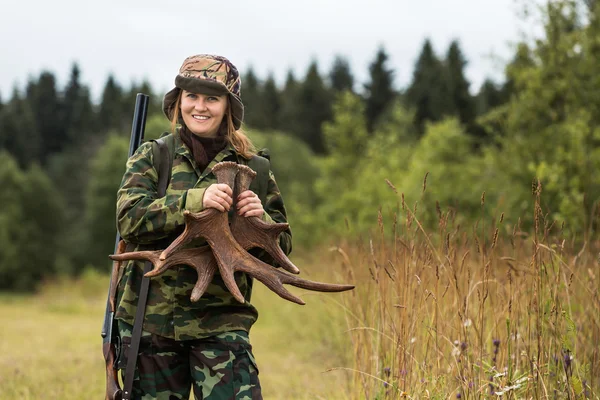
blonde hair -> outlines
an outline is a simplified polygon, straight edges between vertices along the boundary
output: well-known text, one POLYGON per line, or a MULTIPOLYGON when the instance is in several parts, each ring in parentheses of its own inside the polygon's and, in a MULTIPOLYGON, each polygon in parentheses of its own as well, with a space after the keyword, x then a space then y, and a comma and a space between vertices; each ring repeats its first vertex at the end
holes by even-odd
MULTIPOLYGON (((233 122, 231 103, 228 98, 227 112, 225 116, 226 120, 226 139, 228 143, 232 145, 236 152, 246 159, 250 159, 256 152, 256 148, 246 134, 241 128, 237 130, 235 128, 233 122)), ((180 93, 173 106, 173 111, 171 121, 171 132, 175 134, 177 127, 180 123, 180 109, 181 99, 183 91, 180 90, 180 93)))

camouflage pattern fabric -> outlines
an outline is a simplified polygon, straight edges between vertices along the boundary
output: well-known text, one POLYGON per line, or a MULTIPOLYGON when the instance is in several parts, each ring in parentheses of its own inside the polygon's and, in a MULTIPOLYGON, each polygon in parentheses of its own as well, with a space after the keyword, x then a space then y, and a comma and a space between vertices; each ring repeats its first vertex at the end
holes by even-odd
MULTIPOLYGON (((241 161, 231 146, 227 147, 214 158, 204 171, 198 170, 191 154, 177 133, 174 138, 174 155, 171 179, 165 198, 157 198, 156 191, 158 177, 155 168, 151 143, 144 143, 129 160, 117 197, 117 221, 120 234, 127 242, 136 244, 136 250, 163 249, 184 230, 183 211, 198 212, 202 210, 202 199, 205 189, 217 181, 211 170, 215 164, 222 161, 241 161)), ((243 305, 236 301, 226 287, 220 276, 216 275, 199 301, 195 303, 190 302, 190 295, 197 278, 195 270, 186 266, 178 266, 151 280, 145 318, 143 327, 145 331, 175 340, 194 340, 238 330, 248 332, 258 317, 257 310, 251 303, 253 279, 245 274, 237 272, 234 277, 246 301, 243 305)), ((143 262, 130 261, 125 266, 118 285, 116 319, 133 324, 142 277, 143 262)), ((274 177, 270 171, 266 197, 261 199, 265 212, 263 219, 268 222, 286 222, 286 211, 274 177)), ((288 230, 280 235, 280 246, 287 255, 291 250, 291 234, 288 230)), ((187 246, 199 246, 207 244, 202 238, 187 246)), ((256 179, 249 188, 257 193, 258 183, 256 179)), ((256 254, 265 261, 269 259, 261 253, 256 254)))
MULTIPOLYGON (((188 399, 192 388, 196 399, 211 400, 251 400, 262 399, 257 367, 246 332, 242 331, 228 332, 202 339, 179 341, 169 339, 143 331, 138 359, 138 365, 134 377, 133 398, 142 400, 151 399, 163 400, 188 399)), ((123 342, 123 350, 119 359, 119 367, 123 376, 127 360, 127 352, 131 338, 132 326, 119 320, 119 332, 123 342)))
POLYGON ((220 56, 203 54, 187 57, 180 68, 179 75, 186 78, 194 78, 202 80, 209 80, 220 83, 227 88, 229 92, 239 97, 240 96, 241 82, 239 74, 236 68, 227 58, 220 56))

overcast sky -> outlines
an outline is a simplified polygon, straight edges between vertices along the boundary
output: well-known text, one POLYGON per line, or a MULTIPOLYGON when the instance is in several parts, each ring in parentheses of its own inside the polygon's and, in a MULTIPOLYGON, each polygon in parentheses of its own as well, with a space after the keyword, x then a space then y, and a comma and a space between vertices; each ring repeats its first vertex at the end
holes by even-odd
POLYGON ((367 78, 368 68, 379 46, 383 45, 390 57, 389 64, 395 71, 395 85, 397 89, 404 88, 410 79, 415 62, 425 38, 430 37, 438 54, 443 55, 452 39, 459 39, 468 63, 466 71, 475 92, 486 76, 501 80, 503 64, 512 54, 512 44, 518 39, 519 25, 515 0, 362 0, 319 1, 253 0, 206 1, 110 0, 92 2, 79 0, 13 1, 3 3, 0 15, 0 40, 2 52, 0 67, 0 94, 5 102, 15 85, 22 89, 29 76, 37 76, 44 69, 52 71, 57 77, 61 87, 66 82, 72 62, 78 62, 82 72, 82 81, 90 86, 94 97, 98 97, 109 73, 113 73, 119 82, 128 87, 132 80, 139 81, 146 78, 160 95, 173 86, 174 78, 184 58, 192 54, 211 53, 227 56, 243 73, 251 65, 260 78, 265 78, 270 71, 281 84, 289 68, 293 69, 297 77, 303 76, 311 60, 317 58, 321 74, 328 72, 336 54, 344 56, 350 61, 359 91, 367 78))

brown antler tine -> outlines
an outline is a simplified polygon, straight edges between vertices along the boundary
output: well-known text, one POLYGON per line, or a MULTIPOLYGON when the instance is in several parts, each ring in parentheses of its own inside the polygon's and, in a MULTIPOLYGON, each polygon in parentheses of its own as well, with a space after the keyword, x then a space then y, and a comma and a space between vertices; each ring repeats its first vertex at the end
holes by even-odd
MULTIPOLYGON (((242 303, 246 301, 241 293, 236 283, 231 266, 235 261, 235 251, 241 251, 236 248, 233 254, 229 254, 236 245, 239 247, 232 235, 229 226, 227 213, 221 212, 213 208, 197 213, 184 212, 186 227, 183 233, 166 249, 160 255, 161 260, 165 260, 182 246, 197 237, 204 237, 212 249, 222 278, 225 284, 235 299, 242 303)), ((237 164, 233 162, 221 162, 214 166, 212 171, 217 178, 218 183, 224 183, 232 187, 235 183, 235 177, 237 173, 237 164)))
MULTIPOLYGON (((271 255, 276 263, 288 271, 296 274, 300 272, 298 268, 292 263, 279 246, 279 235, 289 227, 289 224, 281 223, 268 224, 257 217, 241 217, 237 214, 235 214, 232 222, 231 229, 235 238, 245 250, 257 247, 261 248, 271 255)), ((244 165, 238 165, 238 173, 236 179, 236 188, 240 193, 248 189, 252 180, 256 177, 256 172, 244 165)))
POLYGON ((183 213, 185 224, 184 232, 175 239, 160 255, 160 260, 164 260, 176 250, 188 243, 196 237, 199 236, 199 230, 201 221, 214 218, 219 212, 218 210, 211 208, 198 213, 192 213, 186 209, 183 213))
POLYGON ((160 250, 156 251, 138 251, 122 253, 113 255, 109 255, 109 258, 113 260, 120 261, 137 260, 150 261, 154 264, 159 259, 158 255, 160 254, 160 250))
POLYGON ((244 191, 249 189, 251 183, 254 179, 256 177, 257 173, 249 167, 244 165, 237 165, 238 171, 235 184, 236 188, 240 193, 244 191))
POLYGON ((339 292, 353 289, 354 285, 344 285, 323 283, 306 280, 279 270, 251 256, 249 260, 244 260, 236 265, 236 270, 244 272, 252 276, 264 284, 270 289, 281 297, 288 300, 301 305, 305 304, 303 300, 292 294, 282 284, 288 284, 309 290, 325 292, 339 292))
POLYGON ((213 256, 210 246, 203 246, 190 249, 186 249, 176 253, 171 257, 169 258, 174 265, 181 264, 188 265, 196 270, 198 277, 191 294, 190 299, 193 302, 199 301, 211 281, 217 270, 217 262, 213 256))
POLYGON ((341 292, 351 290, 356 287, 353 285, 339 284, 335 284, 312 281, 300 278, 296 276, 285 273, 281 271, 275 270, 281 276, 281 280, 282 284, 289 284, 293 286, 309 290, 323 292, 341 292))
POLYGON ((153 262, 154 269, 144 275, 150 279, 163 273, 169 268, 179 265, 188 265, 196 270, 198 277, 197 281, 192 291, 190 298, 192 302, 198 301, 205 291, 213 277, 217 269, 216 261, 209 246, 182 250, 175 253, 166 260, 160 260, 159 257, 161 250, 151 251, 140 251, 108 256, 112 259, 117 261, 134 260, 140 260, 153 262))
POLYGON ((223 183, 229 185, 233 190, 235 185, 235 179, 238 172, 238 165, 234 162, 225 161, 217 164, 213 167, 212 171, 216 178, 218 183, 223 183))
POLYGON ((171 266, 184 264, 190 266, 196 270, 198 278, 190 296, 190 300, 193 302, 197 302, 201 297, 212 280, 215 272, 217 271, 217 264, 212 252, 210 246, 202 246, 202 247, 187 249, 175 253, 166 260, 169 261, 169 265, 164 267, 165 270, 171 266))

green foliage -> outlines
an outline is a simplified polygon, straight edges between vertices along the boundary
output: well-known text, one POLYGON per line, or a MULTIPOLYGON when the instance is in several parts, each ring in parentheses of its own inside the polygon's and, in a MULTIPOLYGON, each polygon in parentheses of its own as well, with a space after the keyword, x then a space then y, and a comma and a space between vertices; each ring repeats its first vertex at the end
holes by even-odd
POLYGON ((89 184, 86 193, 85 231, 89 236, 86 252, 88 262, 98 268, 107 267, 110 263, 107 256, 113 252, 116 232, 116 195, 121 179, 124 174, 128 151, 128 140, 115 134, 110 134, 106 142, 91 161, 89 184))
POLYGON ((25 179, 22 172, 13 158, 5 152, 0 152, 0 181, 3 187, 0 193, 0 199, 2 206, 0 209, 0 246, 3 250, 0 253, 0 281, 4 289, 9 288, 24 288, 26 283, 25 281, 26 277, 20 278, 18 273, 21 266, 20 259, 20 243, 24 236, 22 223, 25 219, 25 213, 21 205, 22 195, 22 189, 25 179))
POLYGON ((64 203, 58 189, 50 178, 38 165, 34 164, 25 173, 25 180, 22 189, 22 196, 21 205, 25 213, 26 219, 23 224, 24 234, 24 240, 19 246, 22 253, 21 260, 22 268, 28 272, 30 280, 27 285, 52 276, 57 272, 56 260, 62 249, 60 243, 64 229, 64 203))
POLYGON ((322 174, 314 184, 319 198, 318 214, 322 233, 332 232, 338 235, 352 235, 367 231, 375 225, 381 207, 395 207, 398 202, 398 195, 386 184, 386 180, 391 181, 400 180, 405 172, 414 145, 415 135, 412 123, 412 115, 399 104, 395 104, 374 133, 370 136, 367 132, 364 106, 359 97, 349 92, 344 92, 338 96, 337 102, 333 106, 334 112, 333 121, 324 125, 325 141, 329 154, 320 161, 322 174))
POLYGON ((21 170, 12 157, 5 152, 0 152, 0 180, 3 186, 0 197, 3 206, 0 210, 0 264, 0 289, 6 289, 20 291, 33 290, 42 279, 53 275, 55 271, 54 261, 57 253, 57 241, 61 231, 62 211, 58 195, 50 180, 38 166, 26 171, 21 170))
POLYGON ((359 208, 357 203, 360 199, 360 192, 355 185, 356 175, 359 173, 368 136, 364 114, 364 106, 359 97, 349 92, 339 94, 333 106, 333 118, 331 122, 325 123, 323 127, 325 144, 328 155, 321 160, 320 165, 322 175, 315 181, 315 188, 319 198, 319 206, 320 220, 332 223, 332 227, 339 226, 347 211, 355 211, 359 208))
POLYGON ((20 96, 17 90, 14 90, 12 98, 0 111, 0 149, 7 151, 16 159, 20 166, 24 167, 32 162, 40 160, 42 149, 41 137, 34 119, 33 112, 28 102, 20 96))
POLYGON ((146 141, 153 139, 158 139, 163 133, 171 131, 171 123, 162 112, 158 113, 150 114, 147 119, 145 128, 144 137, 146 141))
MULTIPOLYGON (((505 111, 487 120, 488 124, 497 127, 499 151, 490 150, 488 156, 495 167, 495 173, 499 180, 510 184, 510 189, 506 188, 506 208, 514 215, 524 215, 530 206, 532 181, 540 180, 543 190, 543 213, 550 213, 548 222, 557 221, 559 225, 563 222, 571 233, 595 230, 595 212, 600 194, 600 179, 591 172, 600 168, 600 153, 597 149, 600 142, 600 97, 596 84, 600 82, 595 61, 600 55, 600 48, 597 44, 600 34, 596 16, 590 15, 590 25, 581 27, 577 24, 581 17, 575 4, 565 1, 550 3, 547 7, 546 37, 538 42, 536 48, 531 51, 525 46, 520 46, 516 61, 510 65, 509 73, 513 95, 505 111)), ((524 228, 532 227, 532 221, 530 212, 528 218, 524 219, 524 228)))
POLYGON ((314 154, 306 144, 290 135, 279 132, 263 132, 254 130, 249 132, 250 137, 258 149, 267 148, 271 155, 271 166, 284 201, 295 243, 304 245, 314 243, 314 233, 316 220, 315 211, 307 212, 307 210, 315 210, 318 204, 313 183, 319 174, 318 168, 314 154))
POLYGON ((425 134, 415 147, 402 188, 405 192, 408 206, 412 208, 417 201, 419 220, 426 225, 433 227, 437 222, 439 217, 438 212, 446 212, 451 209, 460 220, 476 220, 483 188, 488 182, 485 178, 481 160, 471 153, 472 139, 467 135, 457 119, 452 118, 436 123, 427 125, 425 134))

